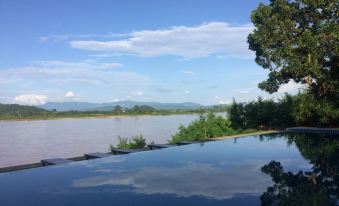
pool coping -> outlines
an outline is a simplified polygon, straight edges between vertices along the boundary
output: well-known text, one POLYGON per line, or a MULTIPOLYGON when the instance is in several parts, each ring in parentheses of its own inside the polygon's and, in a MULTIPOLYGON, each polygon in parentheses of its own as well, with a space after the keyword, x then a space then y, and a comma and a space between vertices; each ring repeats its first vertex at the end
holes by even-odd
MULTIPOLYGON (((330 131, 330 133, 334 132, 335 135, 339 132, 339 128, 326 128, 306 127, 293 127, 291 128, 287 128, 283 130, 276 130, 260 131, 251 133, 247 133, 234 135, 219 137, 208 139, 205 141, 216 141, 221 140, 238 138, 257 135, 262 135, 275 133, 284 132, 297 132, 320 133, 318 132, 313 132, 316 131, 322 131, 320 132, 322 133, 330 131)), ((20 170, 30 169, 34 168, 41 167, 43 166, 41 162, 39 163, 32 163, 20 165, 10 166, 0 168, 0 173, 12 172, 20 170)), ((66 160, 80 161, 87 160, 85 156, 80 156, 76 157, 66 158, 66 160)), ((107 154, 111 154, 109 151, 107 154)))
POLYGON ((220 140, 229 139, 241 137, 250 136, 256 135, 269 134, 281 132, 284 130, 279 131, 281 130, 269 130, 267 131, 261 131, 257 132, 249 133, 240 134, 227 136, 212 138, 212 140, 220 140))

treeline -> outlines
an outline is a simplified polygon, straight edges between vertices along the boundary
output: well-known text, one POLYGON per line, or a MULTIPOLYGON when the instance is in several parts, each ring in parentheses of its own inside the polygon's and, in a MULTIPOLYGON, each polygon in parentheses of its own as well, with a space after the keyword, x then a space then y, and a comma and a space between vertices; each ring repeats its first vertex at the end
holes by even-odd
POLYGON ((314 126, 329 127, 338 126, 339 118, 339 111, 337 102, 332 102, 321 99, 316 99, 312 94, 306 93, 300 93, 293 96, 287 94, 281 99, 277 101, 272 100, 265 100, 259 97, 257 101, 253 101, 246 103, 239 103, 234 101, 229 111, 229 118, 231 122, 231 127, 235 129, 262 128, 264 129, 269 128, 282 128, 296 126, 314 126))
POLYGON ((23 118, 35 116, 45 116, 51 113, 52 112, 33 106, 26 106, 15 104, 1 104, 0 102, 0 117, 4 117, 2 118, 8 117, 8 118, 12 117, 23 118))
POLYGON ((200 111, 199 117, 197 120, 193 121, 187 126, 182 125, 177 129, 179 130, 176 134, 172 136, 171 140, 169 140, 169 143, 177 143, 183 141, 197 141, 210 139, 212 138, 225 136, 234 135, 242 133, 248 133, 256 131, 254 130, 238 130, 231 127, 232 122, 226 117, 221 114, 217 114, 210 112, 204 113, 204 111, 200 111))
POLYGON ((316 99, 312 94, 306 93, 300 93, 294 96, 286 94, 283 98, 276 101, 272 99, 266 100, 260 97, 256 100, 245 103, 233 101, 233 102, 228 111, 228 116, 223 117, 210 112, 200 112, 198 119, 192 122, 187 126, 180 125, 178 132, 168 141, 171 143, 176 143, 182 141, 190 141, 203 140, 217 137, 226 136, 244 133, 251 133, 259 130, 278 129, 282 129, 287 127, 302 126, 336 127, 338 127, 339 115, 338 102, 332 102, 322 99, 316 99))
MULTIPOLYGON (((111 110, 103 111, 94 110, 88 111, 65 111, 61 112, 54 110, 47 110, 33 106, 26 106, 15 104, 0 104, 0 119, 4 120, 21 119, 47 119, 52 118, 83 117, 89 117, 112 116, 120 116, 127 115, 125 116, 134 115, 159 115, 182 114, 191 114, 196 113, 200 110, 185 110, 179 109, 163 110, 159 110, 147 105, 136 105, 131 108, 124 108, 118 105, 114 106, 111 110)), ((207 109, 210 111, 216 112, 225 111, 228 109, 226 106, 217 106, 207 109)))

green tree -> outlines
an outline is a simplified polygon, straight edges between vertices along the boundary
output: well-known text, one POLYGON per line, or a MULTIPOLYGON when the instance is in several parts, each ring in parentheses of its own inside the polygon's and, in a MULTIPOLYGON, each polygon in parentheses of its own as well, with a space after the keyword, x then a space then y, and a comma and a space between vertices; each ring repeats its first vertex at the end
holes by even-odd
POLYGON ((149 114, 155 111, 155 109, 153 107, 145 105, 141 105, 141 106, 136 105, 128 111, 133 114, 149 114))
POLYGON ((205 115, 200 114, 198 119, 192 122, 186 127, 182 125, 179 127, 179 131, 175 134, 169 142, 172 143, 177 143, 181 141, 192 141, 209 139, 210 138, 226 136, 236 134, 238 132, 231 128, 231 122, 227 119, 217 115, 211 112, 210 112, 205 115))
POLYGON ((318 100, 312 95, 305 93, 300 93, 294 96, 293 110, 292 114, 295 120, 298 125, 321 126, 331 126, 335 127, 338 126, 339 118, 339 109, 332 104, 332 103, 325 100, 318 100))
POLYGON ((235 129, 241 129, 245 128, 245 124, 244 109, 244 103, 237 103, 234 98, 233 101, 233 102, 230 108, 229 113, 229 117, 231 121, 231 127, 235 129))
POLYGON ((123 110, 121 106, 119 105, 117 105, 113 107, 113 113, 116 114, 122 114, 123 112, 123 110))
POLYGON ((271 0, 268 5, 260 4, 258 8, 252 12, 251 20, 256 28, 248 37, 249 48, 256 52, 256 62, 265 69, 270 70, 269 76, 267 80, 259 83, 258 87, 270 93, 276 92, 282 84, 288 83, 292 79, 296 82, 306 84, 310 90, 316 97, 321 98, 334 100, 338 98, 339 92, 339 84, 338 82, 339 74, 339 4, 338 0, 271 0))

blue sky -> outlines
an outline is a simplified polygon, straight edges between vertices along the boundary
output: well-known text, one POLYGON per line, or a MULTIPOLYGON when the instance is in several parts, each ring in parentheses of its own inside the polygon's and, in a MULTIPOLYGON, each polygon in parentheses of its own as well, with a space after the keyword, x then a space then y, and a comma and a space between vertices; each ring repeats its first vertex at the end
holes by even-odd
POLYGON ((266 98, 279 97, 285 92, 295 93, 299 86, 291 82, 284 86, 275 95, 270 95, 257 89, 257 83, 265 79, 268 73, 254 63, 254 55, 248 48, 246 37, 253 29, 250 19, 250 13, 263 1, 255 0, 141 0, 117 0, 113 1, 103 0, 72 1, 66 0, 53 1, 39 0, 18 1, 14 0, 1 0, 0 5, 0 24, 2 28, 0 32, 0 102, 37 105, 50 101, 75 101, 104 102, 124 100, 171 102, 185 102, 190 101, 208 105, 231 102, 233 97, 240 101, 247 101, 262 96, 266 98))

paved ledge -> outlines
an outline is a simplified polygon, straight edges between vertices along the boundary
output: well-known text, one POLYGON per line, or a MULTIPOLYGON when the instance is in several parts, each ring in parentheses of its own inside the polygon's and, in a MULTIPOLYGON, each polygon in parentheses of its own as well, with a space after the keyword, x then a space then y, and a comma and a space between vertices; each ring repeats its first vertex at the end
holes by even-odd
MULTIPOLYGON (((39 163, 35 163, 25 164, 21 165, 11 166, 0 168, 0 173, 11 172, 15 171, 28 169, 40 167, 43 167, 43 165, 40 161, 39 163)), ((78 157, 67 158, 67 160, 78 161, 86 160, 84 156, 80 156, 78 157)))
POLYGON ((226 136, 222 137, 213 138, 210 140, 220 140, 234 138, 249 136, 255 135, 266 134, 276 133, 280 131, 276 130, 270 130, 268 131, 261 131, 252 133, 248 133, 235 135, 226 136))
POLYGON ((42 164, 40 163, 30 163, 32 164, 28 164, 13 166, 11 166, 0 168, 0 173, 9 172, 20 170, 29 169, 33 168, 42 167, 42 164))

